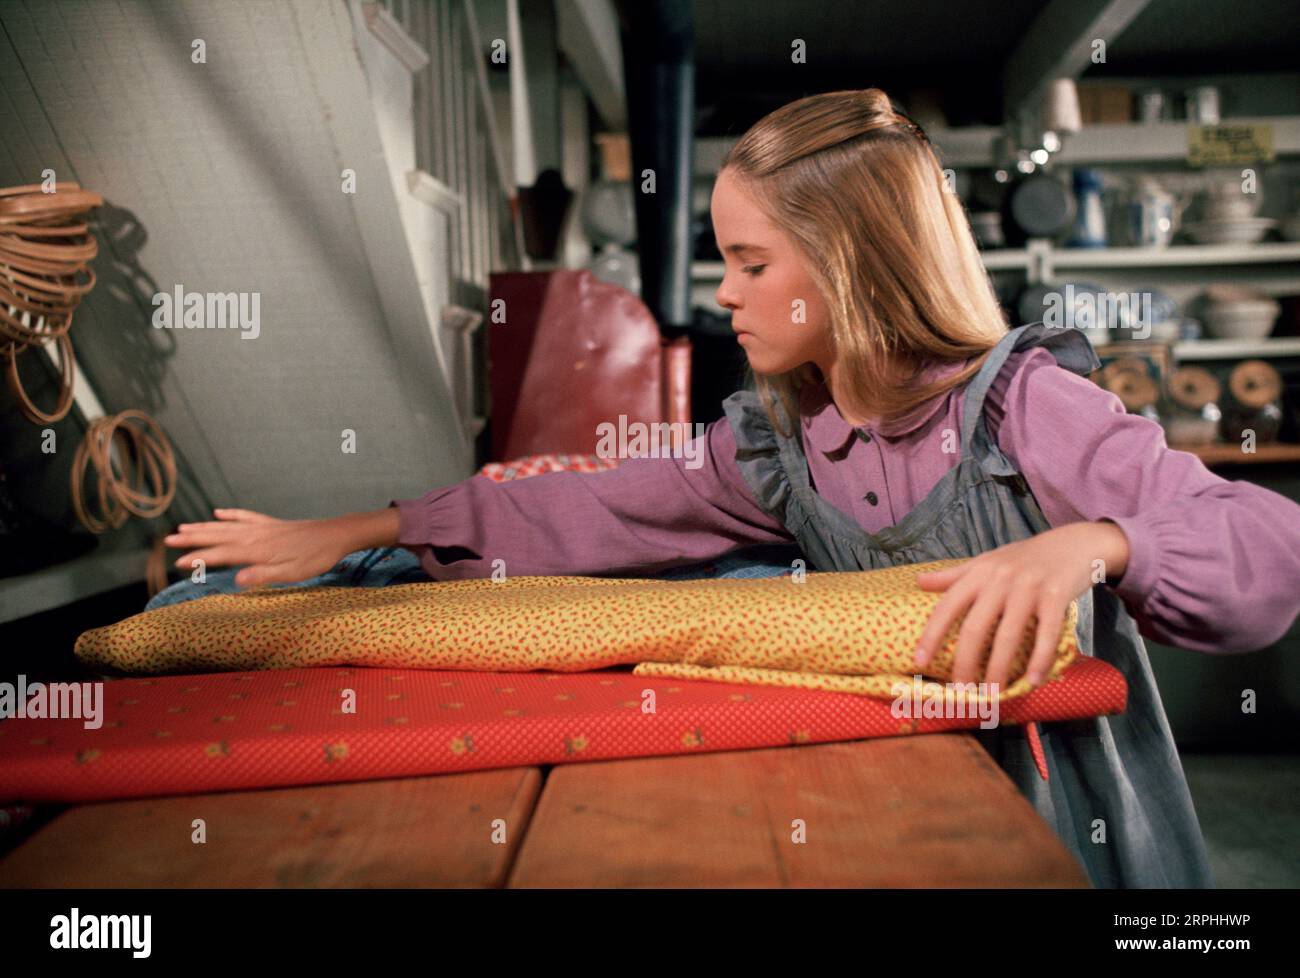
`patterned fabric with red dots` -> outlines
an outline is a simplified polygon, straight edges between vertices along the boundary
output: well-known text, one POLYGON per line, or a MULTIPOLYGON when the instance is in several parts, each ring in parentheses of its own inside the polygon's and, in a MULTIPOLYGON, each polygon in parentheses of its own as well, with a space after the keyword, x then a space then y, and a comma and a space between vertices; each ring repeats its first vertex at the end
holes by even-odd
POLYGON ((621 460, 617 458, 607 458, 594 454, 573 455, 546 453, 527 456, 505 462, 494 462, 483 465, 476 473, 497 482, 520 479, 558 471, 598 472, 616 468, 621 460))
MULTIPOLYGON (((850 693, 637 676, 624 667, 575 674, 327 667, 122 679, 105 683, 101 727, 87 730, 82 719, 11 718, 0 723, 0 802, 63 803, 378 779, 521 766, 744 749, 976 728, 978 715, 935 717, 900 710, 899 704, 850 693)), ((1099 660, 1079 655, 1056 681, 998 706, 1002 724, 1076 719, 1124 711, 1127 687, 1119 671, 1099 660)))
MULTIPOLYGON (((960 621, 953 622, 920 681, 912 664, 916 646, 942 593, 918 588, 916 574, 960 564, 964 560, 942 560, 859 572, 811 572, 800 578, 666 580, 662 579, 528 576, 357 588, 322 587, 264 588, 233 595, 222 594, 157 608, 81 635, 75 654, 91 666, 135 674, 342 665, 400 668, 583 671, 636 663, 638 675, 801 687, 893 698, 899 683, 933 686, 952 678, 960 621)), ((951 690, 957 701, 1019 698, 1032 688, 1023 675, 1035 640, 1036 620, 1028 621, 1010 665, 1011 682, 999 691, 956 684, 951 690)), ((1077 603, 1071 602, 1062 620, 1047 678, 1054 682, 1077 656, 1077 603)))

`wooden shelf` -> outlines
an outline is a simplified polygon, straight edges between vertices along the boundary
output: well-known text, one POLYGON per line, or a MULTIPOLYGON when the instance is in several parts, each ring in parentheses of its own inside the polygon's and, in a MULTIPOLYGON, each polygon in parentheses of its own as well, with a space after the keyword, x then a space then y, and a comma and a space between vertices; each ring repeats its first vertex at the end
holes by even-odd
POLYGON ((1239 339, 1204 339, 1181 341, 1173 344, 1172 354, 1176 361, 1280 357, 1300 356, 1300 337, 1269 337, 1257 340, 1239 339))
POLYGON ((1027 249, 1003 249, 992 249, 980 252, 981 258, 987 270, 1029 270, 1031 259, 1027 249))
MULTIPOLYGON (((985 268, 990 271, 1020 270, 1030 272, 1037 256, 1046 272, 1054 278, 1057 269, 1105 269, 1255 265, 1300 263, 1300 242, 1283 241, 1224 245, 1174 245, 1164 248, 1117 247, 1092 249, 1059 247, 1046 243, 1039 244, 1036 253, 1024 248, 989 249, 979 252, 985 268)), ((694 281, 720 281, 725 273, 724 263, 719 261, 694 261, 690 269, 694 281)))
POLYGON ((1243 452, 1239 444, 1232 443, 1186 446, 1188 445, 1170 444, 1171 449, 1188 452, 1196 455, 1207 465, 1274 463, 1300 462, 1300 444, 1276 443, 1258 444, 1254 453, 1243 452))
MULTIPOLYGON (((1061 152, 1053 156, 1052 163, 1070 165, 1120 163, 1183 162, 1187 159, 1189 122, 1183 121, 1149 123, 1131 122, 1091 125, 1063 137, 1061 152)), ((997 126, 968 126, 951 128, 935 128, 928 131, 929 138, 936 147, 943 166, 984 168, 993 166, 994 144, 1003 131, 997 126)), ((1274 116, 1226 117, 1221 125, 1265 124, 1272 127, 1274 152, 1279 158, 1300 153, 1300 115, 1274 116)), ((695 142, 694 168, 697 175, 714 176, 722 158, 736 141, 736 136, 698 138, 695 142)))
POLYGON ((1205 245, 1173 245, 1163 248, 1118 247, 1108 248, 1051 248, 1051 261, 1056 268, 1190 267, 1206 265, 1257 264, 1300 262, 1300 242, 1262 242, 1251 244, 1205 245))

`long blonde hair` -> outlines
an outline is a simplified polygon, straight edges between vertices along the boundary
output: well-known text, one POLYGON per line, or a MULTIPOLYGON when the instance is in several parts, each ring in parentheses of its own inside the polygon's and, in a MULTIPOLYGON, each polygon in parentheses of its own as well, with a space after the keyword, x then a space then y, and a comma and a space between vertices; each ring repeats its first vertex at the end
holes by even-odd
MULTIPOLYGON (((719 170, 729 169, 772 223, 788 235, 799 250, 829 310, 831 339, 853 407, 888 421, 971 378, 1008 326, 976 247, 962 204, 955 193, 947 190, 940 165, 921 128, 895 109, 883 90, 872 88, 811 95, 775 110, 753 125, 726 154, 719 170), (962 369, 922 387, 916 376, 928 363, 961 361, 977 358, 962 369)), ((781 374, 753 374, 760 397, 775 427, 781 429, 767 402, 777 394, 790 419, 798 419, 798 392, 819 377, 819 367, 807 363, 781 374)))

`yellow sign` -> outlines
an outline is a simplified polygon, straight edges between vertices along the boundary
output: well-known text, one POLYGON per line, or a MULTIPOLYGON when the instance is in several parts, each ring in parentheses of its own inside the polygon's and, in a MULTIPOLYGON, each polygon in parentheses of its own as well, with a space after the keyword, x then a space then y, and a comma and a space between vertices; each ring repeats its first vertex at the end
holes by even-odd
POLYGON ((1188 127, 1188 143, 1187 162, 1193 166, 1220 166, 1272 161, 1275 157, 1273 146, 1273 126, 1265 123, 1246 124, 1219 124, 1188 127))

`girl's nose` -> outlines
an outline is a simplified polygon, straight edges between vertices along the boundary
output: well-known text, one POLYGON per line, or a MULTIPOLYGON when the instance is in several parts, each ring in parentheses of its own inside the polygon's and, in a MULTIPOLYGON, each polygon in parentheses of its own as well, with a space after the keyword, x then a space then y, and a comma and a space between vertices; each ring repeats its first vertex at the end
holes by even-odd
POLYGON ((735 291, 729 285, 728 280, 725 276, 715 293, 715 300, 720 307, 730 310, 734 310, 739 307, 739 299, 735 291))

